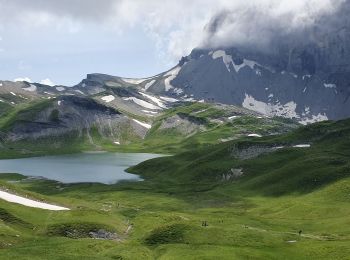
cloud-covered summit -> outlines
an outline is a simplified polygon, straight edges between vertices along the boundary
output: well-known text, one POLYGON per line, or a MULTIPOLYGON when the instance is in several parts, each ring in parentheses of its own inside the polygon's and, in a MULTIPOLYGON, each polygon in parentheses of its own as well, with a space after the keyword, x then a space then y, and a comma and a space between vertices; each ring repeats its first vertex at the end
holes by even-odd
POLYGON ((346 24, 345 20, 349 20, 348 15, 345 11, 344 7, 348 9, 350 1, 338 0, 339 1, 317 0, 312 0, 306 1, 298 0, 293 2, 282 0, 280 1, 250 1, 250 4, 237 5, 231 9, 225 9, 213 16, 210 21, 205 27, 203 35, 203 39, 200 45, 205 48, 228 47, 232 46, 249 48, 250 47, 266 50, 274 48, 276 44, 283 42, 302 42, 307 43, 317 41, 317 36, 324 34, 335 28, 339 29, 339 24, 346 24))

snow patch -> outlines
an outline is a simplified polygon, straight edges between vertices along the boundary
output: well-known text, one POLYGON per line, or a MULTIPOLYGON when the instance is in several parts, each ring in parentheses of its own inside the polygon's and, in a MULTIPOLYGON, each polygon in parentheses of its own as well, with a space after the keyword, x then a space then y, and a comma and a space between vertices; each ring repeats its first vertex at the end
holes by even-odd
POLYGON ((140 92, 139 92, 141 95, 147 98, 155 103, 160 107, 163 108, 167 108, 160 99, 157 98, 153 96, 140 92))
MULTIPOLYGON (((222 58, 223 61, 228 71, 231 72, 230 65, 231 63, 237 73, 243 68, 247 66, 254 70, 256 65, 262 66, 256 62, 251 60, 243 59, 243 63, 238 65, 237 65, 234 63, 231 55, 227 55, 225 51, 223 50, 217 50, 212 54, 212 58, 215 59, 222 58)), ((259 70, 255 72, 257 75, 261 75, 261 71, 259 70)))
POLYGON ((14 92, 10 92, 13 96, 17 96, 14 92))
POLYGON ((137 120, 135 119, 133 119, 133 121, 146 128, 149 129, 151 128, 151 125, 137 120))
POLYGON ((179 95, 183 93, 184 91, 182 89, 178 88, 174 88, 173 91, 175 94, 179 95))
POLYGON ((83 95, 85 94, 81 91, 79 90, 78 90, 74 90, 74 91, 83 95))
POLYGON ((337 87, 336 84, 328 83, 330 84, 324 83, 324 87, 327 88, 336 88, 337 87))
POLYGON ((228 71, 231 72, 230 68, 230 64, 233 64, 233 61, 231 56, 226 54, 226 52, 222 50, 218 50, 216 51, 212 54, 212 58, 215 59, 222 58, 223 61, 228 71))
POLYGON ((123 98, 123 100, 130 101, 132 101, 138 105, 149 109, 158 110, 161 108, 150 103, 143 100, 139 99, 135 97, 126 97, 128 98, 123 98))
POLYGON ((117 141, 112 142, 117 145, 120 145, 120 143, 121 142, 117 141))
POLYGON ((60 106, 62 101, 57 101, 58 106, 60 106))
POLYGON ((60 92, 65 90, 65 88, 63 87, 56 87, 56 90, 60 92))
POLYGON ((39 208, 44 209, 57 211, 60 210, 70 210, 67 208, 58 206, 41 202, 36 201, 12 194, 4 191, 0 191, 0 198, 9 202, 15 203, 30 207, 39 208))
MULTIPOLYGON (((306 125, 312 123, 328 120, 328 117, 324 114, 319 113, 318 115, 313 115, 310 117, 306 117, 299 121, 301 124, 306 125)), ((309 111, 308 114, 310 113, 309 111)))
POLYGON ((150 88, 155 82, 155 80, 151 80, 150 82, 146 83, 145 88, 144 86, 145 90, 149 90, 147 89, 150 88))
POLYGON ((158 112, 146 110, 140 110, 143 112, 153 114, 158 114, 158 112))
POLYGON ((116 98, 112 95, 108 95, 101 98, 101 99, 107 103, 108 103, 114 100, 116 98))
POLYGON ((160 96, 160 100, 161 99, 168 102, 176 102, 180 100, 174 98, 168 97, 160 96))
POLYGON ((178 66, 173 69, 167 72, 167 73, 163 76, 168 78, 164 79, 165 89, 165 91, 169 91, 170 89, 175 88, 171 85, 171 81, 176 78, 176 77, 180 71, 182 67, 178 66))
POLYGON ((308 78, 311 78, 311 75, 303 75, 302 78, 304 80, 308 78))
POLYGON ((148 79, 143 78, 145 79, 138 79, 126 78, 122 78, 123 81, 127 83, 133 84, 137 85, 135 84, 139 84, 145 81, 146 80, 148 79))
POLYGON ((262 136, 258 134, 249 134, 246 136, 251 137, 256 137, 261 138, 262 136))
POLYGON ((242 104, 243 107, 269 116, 280 116, 290 118, 299 118, 299 117, 296 112, 296 106, 297 106, 295 102, 291 101, 285 104, 281 104, 279 101, 277 104, 271 104, 256 100, 251 96, 247 94, 245 94, 245 98, 242 104))
POLYGON ((297 148, 308 148, 312 146, 309 144, 297 144, 299 145, 295 145, 292 147, 297 148))

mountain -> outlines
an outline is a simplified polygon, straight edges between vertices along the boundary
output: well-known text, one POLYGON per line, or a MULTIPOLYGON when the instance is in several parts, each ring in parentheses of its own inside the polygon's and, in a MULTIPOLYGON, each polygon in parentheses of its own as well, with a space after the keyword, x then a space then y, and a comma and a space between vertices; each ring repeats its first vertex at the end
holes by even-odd
MULTIPOLYGON (((317 19, 312 27, 301 29, 286 35, 278 35, 274 36, 268 48, 262 47, 257 43, 248 45, 195 49, 187 56, 182 58, 176 66, 170 70, 150 78, 135 80, 125 80, 129 83, 140 86, 149 92, 179 98, 186 98, 237 105, 271 116, 281 116, 289 118, 294 118, 304 124, 330 119, 335 120, 350 117, 350 20, 348 14, 350 10, 350 2, 345 0, 343 6, 334 14, 323 15, 317 19)), ((217 20, 214 19, 208 27, 211 34, 220 29, 220 22, 226 18, 221 13, 217 20)))
POLYGON ((87 87, 89 93, 93 94, 103 90, 103 86, 108 84, 120 86, 132 85, 140 88, 149 93, 190 101, 197 100, 235 105, 240 106, 270 116, 278 116, 295 119, 304 124, 330 119, 335 120, 350 117, 350 34, 349 27, 345 27, 340 30, 332 32, 321 38, 317 44, 280 46, 274 52, 252 51, 248 49, 231 47, 227 48, 203 49, 194 49, 191 54, 181 59, 178 65, 167 71, 152 77, 141 79, 128 79, 98 74, 91 74, 77 86, 82 90, 87 87))

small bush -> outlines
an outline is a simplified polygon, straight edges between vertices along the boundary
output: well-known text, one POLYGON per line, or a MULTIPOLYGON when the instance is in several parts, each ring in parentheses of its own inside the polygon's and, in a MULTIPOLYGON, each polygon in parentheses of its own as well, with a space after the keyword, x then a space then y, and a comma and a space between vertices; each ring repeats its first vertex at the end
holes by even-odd
POLYGON ((58 122, 59 120, 59 111, 56 109, 54 109, 51 111, 50 118, 49 117, 50 121, 54 122, 58 122))
POLYGON ((111 228, 105 225, 97 223, 88 223, 84 222, 86 223, 67 223, 55 224, 48 227, 47 234, 51 236, 60 236, 72 238, 84 238, 91 237, 90 232, 97 232, 100 230, 111 230, 111 228))
POLYGON ((186 226, 182 224, 173 224, 175 225, 170 225, 161 227, 154 229, 148 237, 146 237, 145 242, 148 245, 169 244, 170 243, 182 243, 184 240, 184 232, 186 228, 186 226))

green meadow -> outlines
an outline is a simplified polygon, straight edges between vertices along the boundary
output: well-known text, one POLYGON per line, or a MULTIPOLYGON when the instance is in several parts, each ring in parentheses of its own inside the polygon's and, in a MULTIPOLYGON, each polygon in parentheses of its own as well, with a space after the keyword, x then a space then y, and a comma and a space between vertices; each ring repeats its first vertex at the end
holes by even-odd
POLYGON ((2 189, 8 189, 19 194, 70 208, 72 210, 59 212, 30 208, 0 200, 0 259, 7 259, 350 259, 350 120, 334 122, 325 122, 299 128, 288 133, 260 138, 241 137, 228 142, 199 145, 193 149, 182 149, 176 155, 153 159, 132 167, 128 171, 143 176, 144 182, 123 182, 112 185, 94 184, 65 184, 44 180, 29 180, 18 174, 2 174, 0 184, 2 189), (89 234, 101 229, 116 234, 116 239, 92 239, 89 234), (310 147, 293 147, 301 144, 310 144, 310 147))

